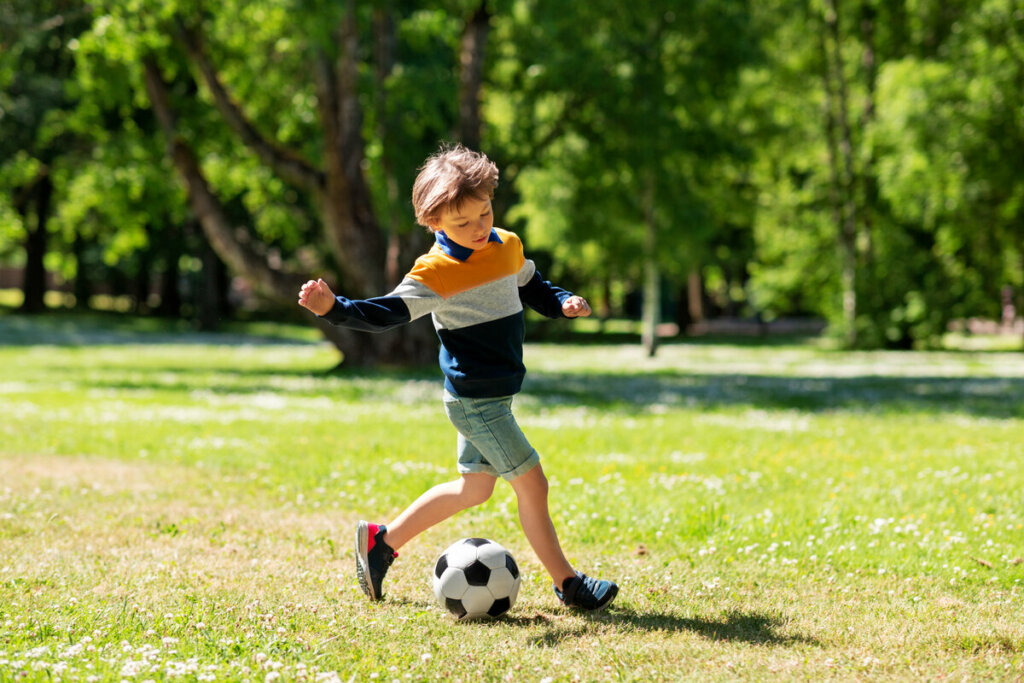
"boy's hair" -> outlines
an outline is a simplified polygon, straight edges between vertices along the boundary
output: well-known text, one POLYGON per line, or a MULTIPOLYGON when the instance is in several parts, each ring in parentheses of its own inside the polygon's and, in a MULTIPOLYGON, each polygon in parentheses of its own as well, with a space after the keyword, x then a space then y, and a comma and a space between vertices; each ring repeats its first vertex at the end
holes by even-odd
POLYGON ((431 229, 436 226, 445 210, 449 208, 456 210, 468 199, 492 199, 497 185, 499 173, 497 166, 485 155, 458 144, 454 146, 444 146, 424 162, 414 183, 412 193, 412 202, 417 223, 431 229))

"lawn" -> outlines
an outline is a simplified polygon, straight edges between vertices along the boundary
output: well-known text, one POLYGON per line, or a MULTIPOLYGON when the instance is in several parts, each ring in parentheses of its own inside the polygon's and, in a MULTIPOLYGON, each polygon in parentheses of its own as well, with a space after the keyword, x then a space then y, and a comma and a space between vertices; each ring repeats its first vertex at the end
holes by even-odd
POLYGON ((35 320, 0 315, 0 680, 463 680, 1021 680, 1024 666, 1024 354, 1007 352, 845 353, 811 342, 758 345, 719 343, 668 344, 651 360, 636 346, 531 344, 527 346, 528 381, 515 407, 551 481, 551 511, 570 560, 585 572, 617 580, 622 590, 612 609, 592 617, 563 609, 520 530, 509 487, 404 547, 385 583, 386 600, 371 605, 355 585, 351 534, 358 518, 386 521, 429 486, 453 476, 455 436, 441 408, 438 370, 331 373, 335 353, 303 331, 277 326, 213 335, 91 320, 35 320), (454 540, 468 535, 491 537, 511 549, 524 573, 519 599, 507 617, 489 622, 456 623, 433 602, 429 577, 435 556, 454 540))

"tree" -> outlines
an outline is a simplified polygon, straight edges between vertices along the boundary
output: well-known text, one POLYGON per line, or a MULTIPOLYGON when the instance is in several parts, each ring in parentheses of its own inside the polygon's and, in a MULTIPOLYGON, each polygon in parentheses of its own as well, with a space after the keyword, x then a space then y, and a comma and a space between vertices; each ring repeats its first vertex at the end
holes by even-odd
MULTIPOLYGON (((879 184, 882 199, 891 207, 894 218, 914 240, 899 244, 900 254, 889 256, 890 262, 908 258, 928 261, 925 277, 905 284, 906 298, 901 319, 915 340, 939 336, 951 319, 982 315, 999 320, 1002 288, 1015 286, 1019 297, 1024 281, 1024 213, 1024 160, 1019 152, 1024 144, 1024 98, 1020 86, 1024 81, 1024 22, 1010 2, 987 0, 965 10, 935 55, 910 55, 884 64, 879 77, 879 119, 872 131, 871 143, 880 151, 879 184)), ((1018 311, 1024 301, 1018 297, 1018 311)))
POLYGON ((37 313, 45 311, 46 272, 44 261, 48 248, 50 224, 55 198, 54 176, 62 162, 80 150, 82 141, 72 138, 64 123, 76 103, 66 87, 75 66, 68 44, 88 25, 87 8, 73 0, 45 0, 37 2, 18 1, 5 4, 0 13, 0 77, 3 85, 0 96, 0 184, 8 193, 7 232, 22 239, 25 257, 22 312, 37 313))
POLYGON ((661 280, 666 272, 682 280, 698 262, 716 229, 709 169, 716 158, 738 154, 718 107, 735 86, 740 66, 755 57, 745 2, 695 3, 656 2, 627 7, 617 2, 595 2, 571 7, 520 1, 501 30, 506 41, 496 69, 502 80, 489 100, 489 109, 508 112, 511 123, 509 146, 523 165, 530 159, 534 167, 519 173, 517 183, 523 202, 513 215, 528 220, 530 230, 541 235, 537 242, 579 263, 581 253, 595 260, 594 273, 602 279, 612 274, 644 283, 644 344, 649 354, 656 352, 655 324, 659 321, 661 280))
MULTIPOLYGON (((381 202, 380 186, 391 186, 383 195, 393 205, 399 180, 395 173, 400 156, 390 152, 395 145, 420 162, 453 127, 457 112, 459 20, 440 10, 413 12, 384 1, 373 7, 347 3, 227 2, 213 8, 183 0, 168 3, 140 0, 147 12, 115 2, 100 2, 100 27, 110 40, 107 56, 121 55, 127 79, 146 95, 167 140, 168 156, 186 188, 189 205, 213 248, 232 270, 250 280, 265 299, 292 306, 298 286, 311 270, 332 270, 338 290, 361 299, 386 290, 389 257, 393 264, 409 231, 398 233, 392 207, 381 202), (291 244, 289 249, 272 248, 258 225, 242 228, 229 218, 222 193, 229 188, 243 196, 259 190, 218 163, 226 158, 284 186, 293 206, 305 206, 317 217, 328 256, 291 244), (393 101, 406 94, 392 59, 416 71, 422 59, 444 85, 436 91, 410 93, 413 100, 393 101), (406 136, 409 126, 389 113, 402 108, 419 113, 412 140, 406 136), (394 32, 388 22, 399 22, 409 33, 394 32), (201 101, 206 98, 219 115, 213 118, 201 101), (201 89, 192 88, 189 73, 194 72, 201 89), (396 35, 407 38, 388 50, 396 35), (374 89, 382 87, 386 97, 374 97, 374 89)), ((374 364, 382 359, 427 361, 436 346, 428 323, 422 322, 377 338, 320 323, 321 328, 342 353, 347 365, 374 364)), ((478 70, 479 49, 463 68, 478 70)))
POLYGON ((757 251, 751 269, 753 299, 770 315, 798 312, 824 314, 834 332, 852 346, 905 348, 938 344, 952 319, 998 312, 999 288, 1019 281, 1020 266, 1004 267, 1016 259, 1015 214, 1019 155, 1009 151, 1021 137, 1013 113, 1016 76, 1013 47, 1020 25, 1005 2, 975 0, 924 3, 823 0, 794 7, 787 3, 759 5, 759 15, 766 19, 765 44, 770 64, 764 72, 745 81, 743 98, 771 103, 762 122, 766 141, 754 166, 754 181, 763 195, 756 218, 757 251))

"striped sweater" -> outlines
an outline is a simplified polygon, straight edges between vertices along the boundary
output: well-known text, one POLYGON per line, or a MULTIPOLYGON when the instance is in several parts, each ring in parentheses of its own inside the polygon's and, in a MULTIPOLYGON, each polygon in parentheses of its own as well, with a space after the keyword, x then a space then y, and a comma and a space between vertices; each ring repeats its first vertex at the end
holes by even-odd
POLYGON ((563 317, 561 306, 572 294, 542 279, 533 262, 525 258, 521 241, 515 233, 494 228, 485 247, 474 251, 454 243, 442 232, 435 233, 436 240, 429 252, 420 257, 398 286, 387 295, 363 300, 352 300, 338 296, 332 310, 323 316, 331 324, 378 333, 430 313, 441 344, 439 359, 447 390, 458 396, 479 398, 511 395, 519 392, 525 373, 522 355, 524 333, 523 303, 550 318, 563 317))

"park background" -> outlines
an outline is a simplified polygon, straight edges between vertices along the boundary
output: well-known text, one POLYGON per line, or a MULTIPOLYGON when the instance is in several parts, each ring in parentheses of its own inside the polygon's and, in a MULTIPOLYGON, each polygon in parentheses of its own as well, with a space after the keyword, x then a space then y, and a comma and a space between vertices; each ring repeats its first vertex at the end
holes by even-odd
MULTIPOLYGON (((595 2, 580 6, 521 1, 379 2, 14 2, 0 10, 0 261, 4 304, 37 313, 50 307, 117 310, 189 320, 205 330, 240 316, 297 318, 294 283, 320 274, 352 298, 380 294, 393 286, 429 241, 410 213, 409 191, 419 164, 445 140, 483 149, 502 169, 495 207, 498 224, 519 232, 546 275, 588 295, 602 319, 642 319, 649 348, 659 322, 685 334, 721 317, 764 325, 784 320, 821 321, 844 346, 866 348, 938 347, 950 329, 1013 330, 1024 340, 1016 311, 1024 309, 1024 20, 1011 0, 807 2, 595 2)), ((338 331, 327 332, 352 365, 397 359, 429 363, 430 330, 416 325, 384 342, 338 331)))
POLYGON ((1022 679, 1023 671, 1024 492, 1024 8, 1012 0, 861 0, 555 3, 526 0, 420 2, 294 0, 9 0, 0 5, 0 680, 850 680, 1022 679), (317 275, 351 298, 386 293, 430 242, 413 220, 408 195, 419 164, 444 141, 483 149, 501 168, 495 223, 520 234, 544 276, 589 298, 596 316, 569 322, 528 317, 527 380, 516 410, 552 481, 552 514, 574 563, 621 583, 615 607, 595 619, 560 609, 518 526, 508 490, 412 543, 390 575, 385 604, 368 604, 353 580, 349 529, 361 516, 389 516, 450 473, 454 438, 438 406, 437 340, 427 321, 377 336, 324 327, 294 304, 300 283, 317 275), (428 572, 435 556, 458 536, 487 535, 510 546, 523 568, 524 588, 510 617, 491 623, 455 624, 431 601, 428 572))

